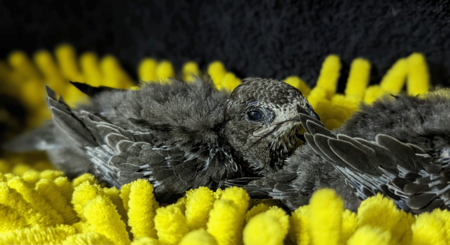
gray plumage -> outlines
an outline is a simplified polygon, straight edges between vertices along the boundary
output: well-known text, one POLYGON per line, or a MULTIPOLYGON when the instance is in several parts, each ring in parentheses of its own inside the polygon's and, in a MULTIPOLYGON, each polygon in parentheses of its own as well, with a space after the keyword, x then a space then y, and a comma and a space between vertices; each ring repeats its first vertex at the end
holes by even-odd
POLYGON ((47 103, 53 115, 53 123, 35 132, 33 137, 42 136, 53 130, 53 137, 41 137, 39 141, 44 142, 29 141, 37 148, 48 151, 52 159, 60 169, 73 176, 87 171, 93 173, 101 181, 118 188, 123 185, 139 178, 146 178, 153 184, 158 201, 167 202, 175 200, 191 188, 206 186, 212 189, 223 187, 226 180, 245 177, 254 178, 279 170, 284 164, 284 160, 293 153, 298 144, 299 114, 306 114, 318 118, 307 101, 297 89, 283 82, 269 79, 248 78, 229 95, 226 91, 218 91, 210 80, 197 79, 194 83, 181 82, 173 79, 168 84, 148 83, 139 90, 116 90, 104 87, 96 88, 77 83, 72 84, 91 97, 91 104, 72 109, 48 87, 47 103))
POLYGON ((301 120, 306 129, 305 138, 308 143, 301 147, 288 159, 282 170, 269 174, 262 178, 248 181, 230 180, 229 185, 243 185, 253 196, 277 198, 292 209, 307 203, 312 193, 319 188, 326 187, 334 188, 347 202, 347 207, 354 210, 360 205, 358 199, 363 200, 377 193, 381 193, 393 199, 399 208, 415 213, 419 213, 437 208, 449 209, 450 205, 450 113, 450 98, 445 95, 433 94, 423 98, 402 95, 384 98, 370 105, 363 105, 341 128, 331 132, 323 127, 321 123, 313 118, 302 115, 301 120))
POLYGON ((95 174, 98 179, 119 188, 123 185, 139 178, 146 178, 154 185, 156 197, 162 202, 175 200, 188 189, 204 186, 214 189, 226 186, 243 186, 253 198, 272 198, 281 200, 287 207, 294 209, 307 203, 313 192, 324 187, 334 188, 346 201, 348 209, 356 209, 360 201, 378 193, 388 196, 402 209, 418 213, 433 209, 450 207, 450 113, 450 100, 448 96, 436 94, 423 98, 400 95, 382 99, 369 106, 364 104, 341 128, 331 132, 323 126, 309 104, 299 91, 283 82, 268 79, 248 78, 230 94, 223 91, 217 91, 211 81, 198 79, 190 84, 174 80, 166 85, 154 83, 148 84, 138 91, 116 90, 109 88, 96 88, 76 83, 73 84, 92 98, 92 104, 74 109, 70 108, 49 89, 47 103, 53 114, 53 123, 20 138, 9 145, 18 148, 25 141, 36 149, 46 150, 58 167, 73 176, 88 171, 95 174), (302 136, 298 134, 301 124, 307 132, 302 136), (300 139, 307 142, 298 148, 300 139))

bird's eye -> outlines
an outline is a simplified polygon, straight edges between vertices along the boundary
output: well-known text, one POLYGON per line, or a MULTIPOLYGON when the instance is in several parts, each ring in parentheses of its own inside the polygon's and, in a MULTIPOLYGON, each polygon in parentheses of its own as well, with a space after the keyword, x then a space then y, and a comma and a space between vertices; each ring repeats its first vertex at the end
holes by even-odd
POLYGON ((247 113, 249 119, 253 121, 259 121, 257 120, 261 119, 262 115, 261 112, 257 111, 251 111, 247 113))

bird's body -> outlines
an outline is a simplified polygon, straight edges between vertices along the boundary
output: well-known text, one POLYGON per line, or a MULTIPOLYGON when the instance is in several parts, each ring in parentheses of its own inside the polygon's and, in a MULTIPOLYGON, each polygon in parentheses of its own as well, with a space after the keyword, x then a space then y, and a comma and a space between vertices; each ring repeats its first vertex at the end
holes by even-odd
POLYGON ((75 175, 85 172, 91 172, 101 181, 118 188, 139 178, 148 179, 154 186, 157 199, 163 202, 174 201, 189 189, 204 186, 214 189, 224 187, 225 180, 251 176, 261 176, 265 173, 275 171, 281 168, 285 159, 296 149, 298 140, 296 134, 300 126, 299 115, 304 113, 317 117, 309 104, 299 91, 286 83, 274 80, 253 78, 247 79, 230 95, 225 91, 218 91, 210 80, 198 79, 192 83, 173 80, 166 84, 150 83, 137 90, 116 90, 108 88, 96 88, 74 82, 79 89, 91 97, 91 104, 72 109, 48 87, 47 104, 53 115, 53 121, 44 132, 53 130, 51 140, 46 139, 43 149, 47 150, 58 167, 67 173, 75 175))
POLYGON ((49 89, 47 103, 53 115, 53 123, 19 139, 11 144, 12 148, 35 149, 47 150, 55 164, 68 174, 75 175, 85 172, 92 172, 98 179, 118 188, 138 178, 148 179, 155 186, 155 195, 160 202, 172 201, 193 187, 206 186, 213 189, 234 185, 244 187, 253 198, 272 198, 281 200, 287 207, 294 209, 307 203, 313 192, 324 187, 334 188, 346 201, 348 209, 356 209, 361 199, 380 193, 392 198, 400 208, 418 213, 437 207, 450 208, 450 96, 434 94, 425 97, 397 96, 383 99, 370 106, 363 106, 340 128, 332 132, 324 128, 309 103, 298 90, 283 82, 269 79, 248 78, 230 94, 216 89, 210 80, 197 79, 193 84, 172 80, 167 84, 150 83, 137 90, 116 90, 108 88, 96 88, 77 83, 73 84, 91 97, 91 105, 71 109, 49 89), (302 124, 306 131, 304 136, 298 133, 302 124), (307 142, 299 147, 300 139, 307 142), (25 148, 23 142, 32 146, 25 148))
POLYGON ((282 170, 259 179, 251 181, 244 186, 249 192, 262 197, 266 195, 281 200, 292 209, 307 203, 314 190, 325 187, 333 188, 346 200, 348 209, 356 209, 359 204, 358 198, 362 200, 379 193, 392 198, 399 208, 416 213, 419 213, 437 208, 450 208, 450 112, 450 96, 443 94, 430 94, 422 98, 402 95, 393 97, 387 97, 370 105, 363 106, 340 128, 332 132, 328 131, 317 120, 302 116, 302 123, 306 129, 305 138, 308 143, 300 148, 287 160, 282 170))

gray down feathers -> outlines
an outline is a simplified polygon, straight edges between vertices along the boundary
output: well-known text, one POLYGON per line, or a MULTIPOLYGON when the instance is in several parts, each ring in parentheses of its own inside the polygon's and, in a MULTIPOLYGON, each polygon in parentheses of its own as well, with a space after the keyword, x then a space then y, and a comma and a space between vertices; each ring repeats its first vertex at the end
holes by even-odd
POLYGON ((54 123, 23 137, 12 145, 16 148, 32 149, 24 143, 40 145, 33 148, 47 150, 57 166, 72 176, 88 170, 110 185, 119 187, 138 178, 146 178, 154 185, 156 197, 161 201, 174 201, 189 189, 204 186, 214 189, 229 186, 240 186, 246 189, 253 198, 272 198, 281 200, 288 208, 294 209, 307 203, 313 192, 324 187, 334 188, 346 201, 346 207, 355 210, 362 199, 380 193, 393 198, 399 207, 418 213, 438 207, 445 208, 450 207, 450 191, 447 184, 450 180, 450 100, 448 96, 435 94, 423 98, 400 95, 386 97, 370 105, 363 105, 341 128, 331 132, 324 128, 309 104, 300 92, 283 82, 267 79, 249 78, 231 96, 225 91, 218 91, 209 79, 198 79, 190 84, 172 79, 169 84, 147 83, 140 91, 92 88, 87 92, 91 97, 91 104, 74 109, 70 108, 50 90, 47 102, 54 116, 54 123), (43 131, 48 134, 49 130, 54 130, 54 140, 42 136, 43 131), (301 124, 306 130, 304 137, 297 134, 301 124), (46 138, 44 143, 40 140, 28 140, 32 137, 46 138), (299 139, 306 139, 305 143, 297 148, 299 139))

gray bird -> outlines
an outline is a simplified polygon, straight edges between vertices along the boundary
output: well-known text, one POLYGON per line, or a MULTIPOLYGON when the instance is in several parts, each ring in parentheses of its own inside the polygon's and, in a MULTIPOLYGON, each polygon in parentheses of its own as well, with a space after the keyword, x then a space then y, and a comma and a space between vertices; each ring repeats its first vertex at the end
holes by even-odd
POLYGON ((172 79, 168 84, 148 83, 139 90, 121 90, 104 87, 94 87, 79 83, 72 83, 91 98, 91 104, 72 109, 48 87, 47 104, 53 115, 53 122, 9 144, 7 148, 27 150, 34 149, 47 150, 54 164, 72 177, 84 172, 91 172, 101 181, 118 188, 123 185, 139 178, 146 178, 153 184, 156 196, 159 201, 168 202, 175 200, 190 189, 205 186, 214 189, 224 186, 226 180, 245 177, 254 178, 278 171, 284 166, 286 158, 292 155, 299 144, 300 115, 308 115, 313 118, 319 119, 299 90, 283 82, 269 79, 247 78, 230 95, 225 91, 218 91, 209 79, 197 79, 191 84, 172 79))
POLYGON ((307 142, 290 156, 281 170, 267 174, 261 178, 241 178, 233 180, 227 180, 227 184, 242 186, 254 197, 279 199, 291 209, 307 204, 313 192, 324 187, 334 188, 345 200, 347 208, 354 210, 359 206, 360 201, 379 193, 393 199, 397 206, 407 211, 419 213, 437 208, 450 209, 450 96, 446 95, 434 93, 423 98, 403 95, 386 97, 370 105, 364 105, 340 128, 331 132, 324 127, 317 119, 307 115, 301 115, 300 119, 306 130, 304 136, 307 142))

